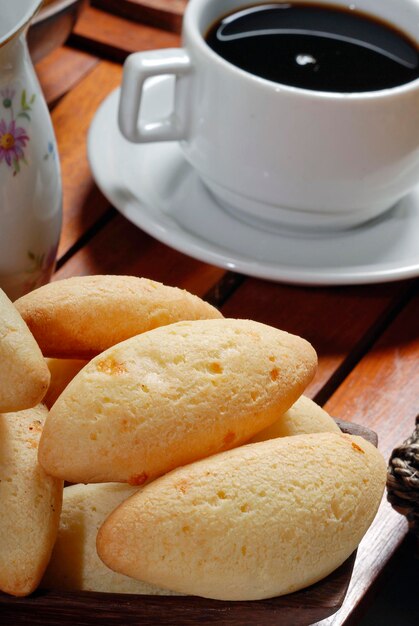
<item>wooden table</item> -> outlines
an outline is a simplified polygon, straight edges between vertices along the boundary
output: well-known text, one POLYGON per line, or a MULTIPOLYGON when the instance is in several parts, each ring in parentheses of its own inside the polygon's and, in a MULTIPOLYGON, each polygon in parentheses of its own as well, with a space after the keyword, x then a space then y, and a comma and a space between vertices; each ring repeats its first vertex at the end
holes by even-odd
MULTIPOLYGON (((109 273, 142 276, 188 289, 219 307, 225 316, 249 318, 281 328, 304 337, 312 343, 319 356, 318 374, 306 392, 336 417, 366 425, 378 433, 380 450, 388 458, 393 448, 413 431, 415 416, 419 411, 419 281, 415 280, 368 286, 325 288, 306 288, 268 282, 235 274, 190 258, 158 242, 131 224, 110 205, 96 187, 89 169, 86 154, 86 133, 99 104, 120 83, 124 58, 133 51, 178 46, 181 14, 186 0, 98 0, 85 10, 68 45, 57 50, 39 63, 37 71, 50 107, 61 159, 64 193, 64 222, 55 279, 79 275, 109 273)), ((376 519, 360 546, 352 579, 344 605, 338 613, 321 623, 325 626, 357 623, 390 560, 406 537, 407 529, 405 519, 393 511, 384 500, 376 519)))

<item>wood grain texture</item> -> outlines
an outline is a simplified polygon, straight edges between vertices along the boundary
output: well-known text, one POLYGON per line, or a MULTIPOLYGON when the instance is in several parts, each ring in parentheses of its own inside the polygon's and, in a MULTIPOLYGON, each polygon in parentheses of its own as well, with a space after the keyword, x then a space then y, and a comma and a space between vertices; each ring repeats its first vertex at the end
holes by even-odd
POLYGON ((182 17, 188 0, 92 0, 92 5, 120 16, 133 20, 145 23, 178 33, 181 33, 182 17))
POLYGON ((390 454, 395 445, 402 442, 414 430, 415 418, 419 411, 419 288, 416 282, 415 294, 372 348, 351 372, 343 383, 326 404, 326 409, 344 419, 360 423, 376 431, 379 438, 379 447, 386 456, 390 454))
MULTIPOLYGON (((309 288, 289 286, 249 278, 236 291, 221 310, 226 317, 244 317, 268 324, 301 336, 311 342, 319 357, 319 368, 316 376, 306 393, 323 403, 363 353, 380 325, 404 297, 411 285, 407 282, 357 287, 309 288)), ((335 411, 334 415, 345 418, 335 411)))
POLYGON ((63 185, 63 227, 58 256, 60 257, 69 251, 109 208, 109 204, 99 191, 93 181, 86 155, 86 141, 88 129, 96 111, 102 100, 115 88, 120 84, 123 69, 118 65, 103 60, 73 89, 62 99, 52 112, 52 119, 57 139, 61 165, 63 185))
POLYGON ((104 56, 122 63, 129 54, 138 51, 179 46, 180 40, 178 35, 149 26, 136 23, 120 17, 115 16, 92 7, 88 7, 82 14, 69 41, 73 44, 100 56, 104 56))
POLYGON ((223 277, 224 270, 202 263, 184 255, 160 243, 139 229, 135 227, 119 214, 115 216, 55 274, 55 280, 77 275, 98 274, 123 274, 140 276, 150 278, 166 284, 181 287, 201 297, 223 277))
POLYGON ((51 109, 62 96, 75 87, 83 78, 87 76, 98 63, 100 59, 82 51, 76 50, 64 46, 57 49, 37 64, 35 68, 39 80, 46 100, 51 109))
MULTIPOLYGON (((387 460, 394 447, 410 435, 414 427, 415 417, 419 412, 419 335, 418 330, 419 308, 419 286, 416 294, 409 304, 404 308, 382 336, 353 370, 325 406, 327 410, 348 420, 362 424, 378 432, 379 448, 387 460)), ((343 624, 356 624, 358 612, 353 607, 361 607, 363 599, 368 603, 368 594, 389 562, 393 554, 403 541, 407 532, 407 523, 404 517, 398 514, 384 501, 374 522, 360 546, 352 580, 346 601, 339 613, 325 622, 324 626, 339 626, 343 624)))

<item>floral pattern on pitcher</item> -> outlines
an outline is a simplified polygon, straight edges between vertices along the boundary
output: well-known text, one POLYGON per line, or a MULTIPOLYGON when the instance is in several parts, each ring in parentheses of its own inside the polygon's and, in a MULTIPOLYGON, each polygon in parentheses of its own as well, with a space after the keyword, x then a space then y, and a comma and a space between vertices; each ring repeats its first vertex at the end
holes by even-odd
POLYGON ((44 160, 48 160, 51 157, 52 160, 55 160, 56 156, 55 147, 54 149, 54 144, 52 141, 48 141, 47 150, 47 151, 44 156, 44 160))
POLYGON ((1 102, 2 107, 6 110, 0 120, 0 167, 3 162, 13 170, 13 176, 19 173, 21 161, 27 165, 25 154, 25 149, 30 138, 28 132, 23 126, 19 125, 18 118, 25 119, 30 123, 32 108, 36 98, 36 94, 32 94, 28 101, 27 98, 26 89, 22 89, 19 105, 15 111, 15 102, 16 90, 9 87, 0 90, 1 102))
POLYGON ((54 269, 57 252, 57 245, 54 245, 46 252, 38 254, 28 250, 28 258, 30 261, 30 265, 26 273, 29 275, 24 284, 25 292, 28 292, 39 287, 48 282, 54 269))

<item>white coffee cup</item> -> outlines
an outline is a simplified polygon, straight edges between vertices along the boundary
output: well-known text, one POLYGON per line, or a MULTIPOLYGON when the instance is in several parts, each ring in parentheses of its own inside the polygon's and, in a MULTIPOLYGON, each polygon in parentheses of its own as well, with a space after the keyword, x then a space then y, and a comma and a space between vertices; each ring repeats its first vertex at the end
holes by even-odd
MULTIPOLYGON (((119 126, 124 136, 132 142, 179 141, 186 158, 221 204, 247 220, 265 221, 270 226, 331 230, 355 226, 373 218, 390 208, 419 182, 419 79, 393 88, 359 93, 338 93, 308 90, 276 83, 247 72, 226 61, 209 47, 204 38, 210 26, 223 16, 250 4, 244 0, 189 0, 183 23, 183 48, 158 50, 132 54, 125 62, 119 113, 119 126), (174 111, 165 119, 141 123, 141 101, 145 79, 158 75, 175 75, 174 111)), ((419 0, 363 0, 359 8, 365 13, 391 23, 415 41, 419 42, 419 0)), ((349 7, 348 0, 322 0, 323 5, 349 7)), ((318 4, 318 0, 292 0, 298 2, 318 4)), ((253 0, 252 5, 265 4, 267 0, 253 0)))

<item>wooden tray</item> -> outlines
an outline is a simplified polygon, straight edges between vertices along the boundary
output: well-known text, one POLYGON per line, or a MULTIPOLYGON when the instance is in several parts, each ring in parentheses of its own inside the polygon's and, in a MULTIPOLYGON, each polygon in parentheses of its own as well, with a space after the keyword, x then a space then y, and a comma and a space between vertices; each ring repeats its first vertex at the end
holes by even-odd
MULTIPOLYGON (((338 569, 316 584, 295 593, 266 600, 227 602, 187 596, 150 596, 88 592, 58 592, 39 590, 26 598, 16 598, 0 594, 0 623, 5 626, 19 624, 28 624, 35 626, 56 625, 89 626, 94 624, 102 626, 159 625, 185 626, 195 624, 215 624, 225 626, 246 626, 250 624, 269 626, 306 626, 330 616, 341 607, 349 584, 356 555, 355 551, 338 569)), ((367 428, 340 420, 336 420, 343 432, 361 436, 377 446, 377 435, 367 428)))

